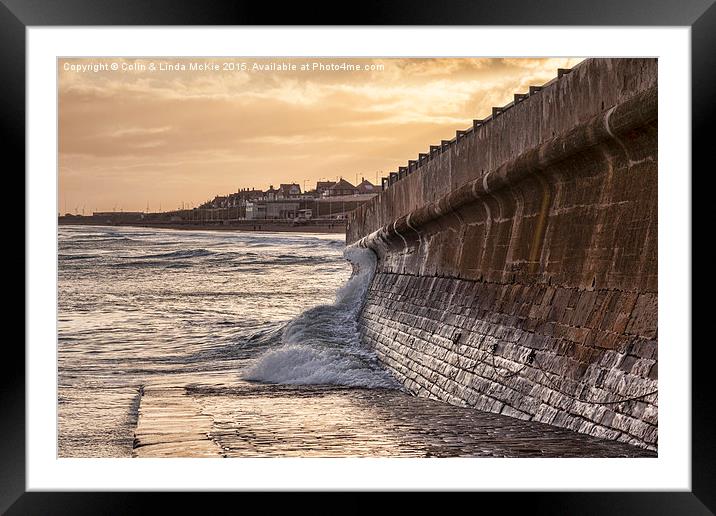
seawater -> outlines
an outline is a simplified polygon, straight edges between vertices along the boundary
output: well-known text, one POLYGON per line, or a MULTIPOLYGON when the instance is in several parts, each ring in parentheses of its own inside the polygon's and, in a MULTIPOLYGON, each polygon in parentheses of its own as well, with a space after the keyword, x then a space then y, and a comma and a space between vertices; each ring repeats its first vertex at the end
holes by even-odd
MULTIPOLYGON (((60 226, 58 237, 58 456, 63 457, 158 457, 334 456, 545 456, 544 448, 525 446, 526 436, 571 435, 567 431, 409 396, 373 354, 360 343, 357 320, 376 265, 371 250, 345 249, 343 235, 188 231, 119 227, 60 226), (501 431, 518 438, 496 440, 501 431)), ((586 436, 576 436, 577 448, 554 448, 551 454, 585 456, 586 436)))
MULTIPOLYGON (((265 352, 244 371, 244 379, 286 384, 330 384, 374 388, 378 387, 399 388, 396 380, 381 367, 375 354, 362 345, 359 337, 358 316, 375 269, 375 256, 372 251, 365 249, 345 249, 343 257, 353 265, 354 273, 338 291, 333 303, 320 305, 307 309, 284 326, 281 337, 281 345, 265 352)), ((310 300, 305 300, 304 305, 310 305, 310 300)))

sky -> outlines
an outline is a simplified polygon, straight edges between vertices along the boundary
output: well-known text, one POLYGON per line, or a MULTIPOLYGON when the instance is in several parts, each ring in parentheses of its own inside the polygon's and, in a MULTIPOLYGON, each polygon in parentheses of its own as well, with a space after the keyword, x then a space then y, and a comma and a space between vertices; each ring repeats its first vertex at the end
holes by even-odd
POLYGON ((478 58, 403 59, 303 58, 150 58, 59 59, 59 211, 89 214, 94 211, 163 211, 194 206, 211 198, 246 188, 266 189, 271 185, 294 182, 311 190, 319 180, 344 178, 354 184, 363 177, 380 185, 380 178, 429 148, 491 113, 491 107, 508 104, 516 93, 525 93, 530 85, 540 85, 556 77, 557 68, 569 68, 582 60, 578 58, 512 59, 478 58))

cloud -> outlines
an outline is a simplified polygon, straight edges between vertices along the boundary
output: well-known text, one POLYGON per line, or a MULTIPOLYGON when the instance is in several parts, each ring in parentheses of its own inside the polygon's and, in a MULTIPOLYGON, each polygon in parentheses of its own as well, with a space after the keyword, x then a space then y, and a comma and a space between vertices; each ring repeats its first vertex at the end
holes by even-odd
POLYGON ((103 136, 111 138, 133 137, 135 136, 146 137, 169 132, 173 128, 170 126, 165 126, 161 127, 125 127, 112 129, 103 134, 103 136))

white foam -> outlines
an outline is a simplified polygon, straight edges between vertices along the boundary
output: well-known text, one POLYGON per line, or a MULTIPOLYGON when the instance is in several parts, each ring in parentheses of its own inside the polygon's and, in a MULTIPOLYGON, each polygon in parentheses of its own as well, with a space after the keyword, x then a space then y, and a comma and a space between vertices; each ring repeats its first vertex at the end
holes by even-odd
POLYGON ((286 325, 282 337, 280 346, 265 353, 243 372, 243 379, 284 384, 332 384, 375 388, 379 387, 398 388, 398 383, 381 365, 373 352, 362 345, 359 338, 358 316, 375 270, 375 255, 368 249, 351 249, 345 251, 343 256, 353 264, 353 274, 346 284, 338 291, 335 302, 331 305, 322 305, 307 310, 286 325))

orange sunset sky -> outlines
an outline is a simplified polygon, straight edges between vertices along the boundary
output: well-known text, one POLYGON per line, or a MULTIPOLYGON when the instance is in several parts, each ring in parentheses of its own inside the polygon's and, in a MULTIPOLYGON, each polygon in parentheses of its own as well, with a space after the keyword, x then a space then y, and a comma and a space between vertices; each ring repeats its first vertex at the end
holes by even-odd
POLYGON ((473 118, 485 118, 493 107, 510 103, 514 93, 526 92, 529 85, 540 85, 556 77, 557 69, 573 67, 581 58, 517 59, 419 59, 213 58, 97 59, 59 59, 59 212, 126 211, 171 210, 183 205, 194 206, 219 194, 227 194, 249 186, 261 189, 292 181, 312 189, 317 180, 343 177, 353 183, 363 177, 374 182, 443 139, 453 138, 455 130, 469 127, 473 118), (324 64, 383 65, 376 71, 301 71, 301 64, 324 64), (160 64, 217 64, 219 71, 161 70, 160 64), (252 71, 253 64, 286 63, 300 67, 294 71, 252 71), (103 65, 109 69, 89 72, 82 65, 103 65), (226 62, 235 70, 221 70, 226 62))

